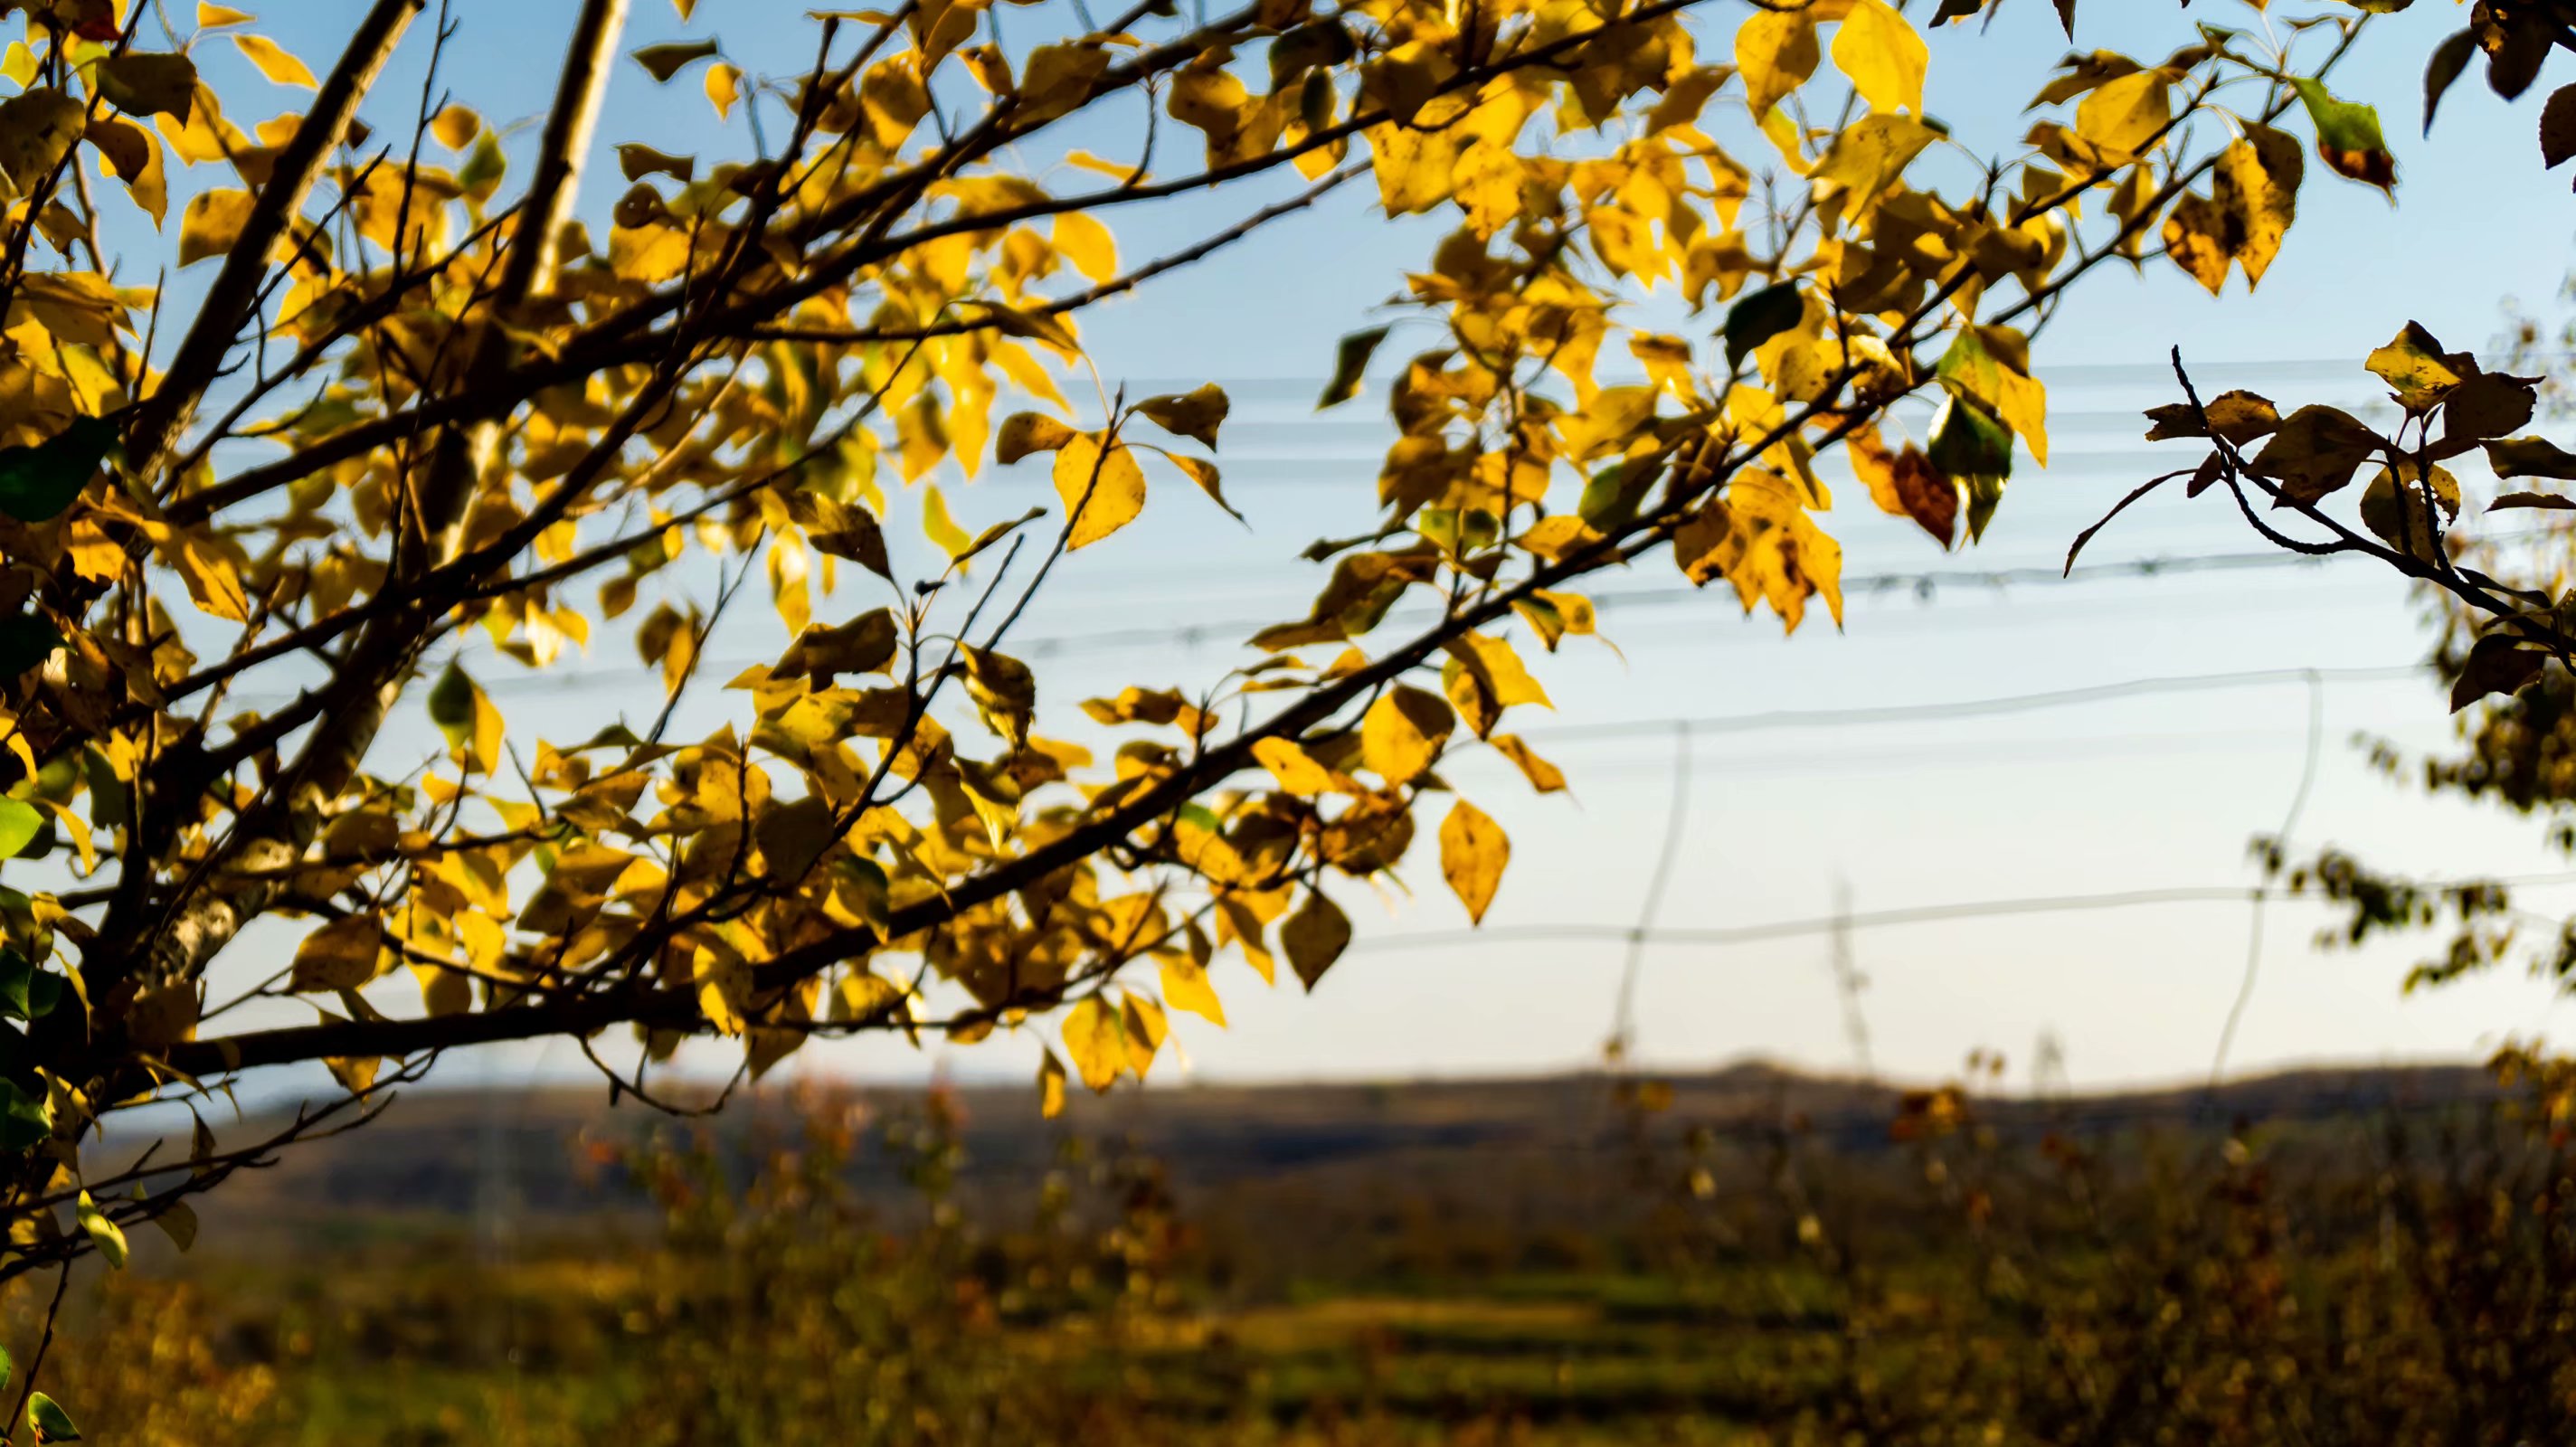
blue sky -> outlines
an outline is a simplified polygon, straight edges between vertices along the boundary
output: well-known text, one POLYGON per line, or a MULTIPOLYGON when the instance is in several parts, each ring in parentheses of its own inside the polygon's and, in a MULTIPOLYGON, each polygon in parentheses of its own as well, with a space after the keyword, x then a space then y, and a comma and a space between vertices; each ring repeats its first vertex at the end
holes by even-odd
MULTIPOLYGON (((2404 665, 2421 654, 2412 608, 2395 581, 2357 566, 1862 597, 1839 637, 1820 619, 1793 640, 1719 596, 1609 606, 1604 625, 1625 655, 1574 645, 1540 671, 1559 709, 1527 732, 1573 776, 1573 795, 1534 800, 1502 770, 1468 760, 1453 777, 1513 833, 1515 856, 1494 926, 1634 919, 1672 802, 1669 738, 1547 743, 1550 727, 1969 699, 2165 674, 2404 665)), ((1696 746, 1685 845, 1662 923, 1715 929, 1821 915, 1842 880, 1861 911, 1963 900, 2250 882, 2245 840, 2281 824, 2309 737, 2306 688, 2285 683, 1936 723, 1724 733, 1696 746)), ((2023 470, 1981 549, 1946 558, 1910 527, 1874 515, 1856 488, 1830 520, 1855 575, 2054 565, 2075 533, 2142 477, 2175 464, 2137 442, 2136 409, 2170 397, 2158 367, 2178 342, 2217 385, 2253 386, 2283 401, 2369 402, 2360 356, 2413 317, 2457 347, 2485 345, 2513 295, 2546 309, 2569 262, 2576 203, 2533 144, 2540 92, 2511 107, 2464 78, 2430 141, 2418 140, 2421 60, 2464 11, 2430 3, 2380 23, 2336 78, 2338 92, 2379 106, 2401 161, 2396 205, 2311 163, 2297 224, 2260 294, 2212 298, 2163 260, 2083 286, 2038 350, 2061 452, 2049 472, 2023 470)), ((1426 256, 1434 228, 1372 215, 1365 185, 1095 315, 1087 331, 1104 372, 1148 390, 1218 379, 1237 393, 1223 458, 1250 532, 1168 483, 1141 525, 1071 560, 1028 636, 1071 638, 1296 615, 1322 579, 1297 550, 1366 518, 1386 429, 1374 395, 1318 417, 1310 401, 1333 347, 1426 256)), ((1902 1076, 1935 1077, 1981 1045, 2026 1061, 2042 1032, 2058 1037, 2079 1085, 2201 1075, 2246 960, 2247 908, 2220 903, 1885 928, 1855 938, 1879 1065, 1902 1076)), ((1227 1079, 1543 1070, 1592 1060, 1608 1027, 1619 945, 1498 942, 1349 956, 1311 998, 1220 968, 1232 1030, 1179 1022, 1190 1071, 1227 1079)), ((2307 947, 2315 912, 2278 906, 2236 1064, 2460 1056, 2551 1023, 2547 992, 2513 977, 2401 1000, 2407 949, 2321 955, 2307 947)), ((2325 759, 2299 834, 2428 874, 2562 869, 2530 826, 2415 797, 2369 774, 2349 738, 2362 731, 2429 746, 2448 728, 2440 699, 2421 681, 2381 678, 2327 688, 2325 759)), ((1827 1069, 1850 1063, 1822 939, 1650 950, 1640 993, 1642 1055, 1678 1067, 1758 1054, 1827 1069)), ((1979 149, 2007 150, 2029 123, 2017 107, 2066 46, 2047 5, 2014 0, 1985 36, 1952 28, 1935 39, 1929 109, 1979 149)), ((498 122, 542 112, 571 5, 461 0, 455 96, 498 122)), ((1070 646, 1045 660, 1043 720, 1065 731, 1073 700, 1131 682, 1184 682, 1240 661, 1232 639, 1070 646)), ((603 632, 576 689, 496 687, 515 731, 586 735, 613 708, 648 715, 658 697, 615 630, 603 632)), ((666 0, 637 0, 636 42, 713 32, 749 70, 793 69, 812 43, 799 6, 704 0, 686 33, 666 0)), ((2144 506, 2087 553, 2100 561, 2248 551, 2258 544, 2212 497, 2144 506)), ((666 90, 621 65, 602 135, 704 151, 712 116, 687 80, 666 90)), ((2244 9, 2093 0, 2080 19, 2081 44, 2158 55, 2189 39, 2191 19, 2243 24, 2244 9)), ((1121 221, 1123 253, 1141 258, 1295 188, 1284 185, 1168 206, 1121 221)), ((1465 922, 1427 864, 1414 866, 1415 899, 1342 895, 1365 936, 1458 929, 1465 922)), ((311 0, 268 6, 262 26, 321 67, 350 8, 311 0)), ((1013 469, 949 491, 969 529, 1046 499, 1042 481, 1013 469)), ((917 1076, 926 1058, 884 1041, 818 1049, 835 1069, 917 1076)), ((963 1072, 1023 1073, 1031 1047, 1001 1039, 947 1061, 963 1072)), ((414 45, 372 109, 379 126, 402 123, 419 79, 414 45)), ((572 1053, 494 1055, 496 1075, 577 1069, 572 1053)), ((1603 597, 1675 583, 1660 564, 1600 583, 1603 597)), ((1719 57, 1740 7, 1718 4, 1701 44, 1719 57)))

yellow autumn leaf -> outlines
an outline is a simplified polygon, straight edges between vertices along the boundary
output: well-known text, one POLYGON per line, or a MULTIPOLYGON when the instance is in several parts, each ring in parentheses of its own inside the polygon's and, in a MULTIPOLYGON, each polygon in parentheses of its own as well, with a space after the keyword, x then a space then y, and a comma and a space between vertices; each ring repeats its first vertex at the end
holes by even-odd
POLYGON ((2076 128, 2079 137, 2120 159, 2134 155, 2171 122, 2170 79, 2158 70, 2142 70, 2111 80, 2091 92, 2077 107, 2076 128))
POLYGON ((1057 450, 1080 435, 1065 423, 1039 413, 1024 411, 1008 416, 994 436, 994 454, 996 462, 1007 465, 1018 461, 1035 452, 1057 450))
POLYGON ((1144 475, 1129 449, 1121 443, 1104 451, 1097 436, 1083 432, 1065 443, 1058 451, 1052 479, 1069 521, 1071 549, 1079 549, 1104 539, 1133 521, 1142 512, 1146 490, 1144 475))
POLYGON ((1821 58, 1813 17, 1805 7, 1777 10, 1759 9, 1742 23, 1735 35, 1734 59, 1746 87, 1748 108, 1759 119, 1812 76, 1821 58))
POLYGON ((1428 691, 1398 684, 1379 697, 1364 714, 1362 725, 1363 760, 1389 787, 1410 783, 1429 770, 1454 726, 1455 715, 1446 701, 1428 691))
POLYGON ((1135 405, 1135 411, 1175 435, 1188 437, 1212 449, 1217 447, 1219 429, 1231 410, 1230 400, 1223 389, 1209 382, 1187 393, 1150 397, 1135 405))
POLYGON ((2257 285, 2278 253, 2287 230, 2295 219, 2296 197, 2304 172, 2304 156, 2299 142, 2283 132, 2264 126, 2247 126, 2244 136, 2223 151, 2215 173, 2214 196, 2239 219, 2242 234, 2235 254, 2250 287, 2257 285))
POLYGON ((416 963, 412 968, 415 979, 421 987, 424 1013, 433 1018, 470 1012, 473 999, 471 977, 461 971, 416 963))
POLYGON ((374 914, 355 914, 327 923, 306 936, 297 949, 290 969, 289 988, 298 993, 357 989, 375 978, 384 949, 383 923, 374 914))
POLYGON ((1566 635, 1591 636, 1597 633, 1596 609, 1592 601, 1583 595, 1563 591, 1537 590, 1534 597, 1555 611, 1559 624, 1566 635))
POLYGON ((1060 255, 1094 283, 1105 283, 1117 276, 1116 244, 1108 228, 1094 216, 1084 211, 1067 211, 1056 215, 1053 224, 1053 244, 1060 255))
POLYGON ((719 61, 709 68, 704 83, 706 93, 721 119, 729 118, 730 111, 739 98, 741 72, 729 63, 719 61))
POLYGON ((225 255, 231 250, 253 209, 254 199, 249 191, 225 189, 202 192, 191 198, 183 210, 177 263, 183 267, 204 259, 225 255))
POLYGON ((1449 651, 1490 689, 1494 702, 1505 707, 1523 704, 1553 707, 1548 694, 1530 674, 1508 642, 1492 635, 1469 632, 1447 645, 1449 651))
POLYGON ((1939 133, 1912 118, 1897 114, 1873 112, 1837 134, 1811 176, 1818 197, 1835 199, 1847 208, 1863 208, 1895 184, 1919 154, 1939 138, 1939 133))
POLYGON ((934 484, 924 487, 923 522, 926 537, 952 559, 968 552, 974 541, 952 517, 940 489, 934 484))
POLYGON ((1496 734, 1489 742, 1517 767, 1536 792, 1543 794, 1561 791, 1566 788, 1566 777, 1555 765, 1537 754, 1518 735, 1496 734))
POLYGON ((746 1034, 749 1025, 744 1015, 742 997, 746 992, 741 968, 737 965, 718 963, 702 968, 696 998, 701 1012, 709 1024, 721 1035, 739 1038, 746 1034))
POLYGON ((1043 1048, 1038 1077, 1042 1118, 1055 1119, 1062 1114, 1066 1106, 1067 1078, 1065 1067, 1053 1051, 1043 1048))
POLYGON ((1174 1009, 1189 1011, 1221 1027, 1227 1024, 1220 999, 1210 983, 1205 967, 1196 960, 1184 954, 1172 954, 1162 960, 1160 974, 1165 1003, 1174 1009))
POLYGON ((318 89, 318 80, 303 62, 266 37, 250 34, 232 36, 234 43, 261 73, 276 84, 312 89, 318 89))
POLYGON ((86 132, 87 109, 81 100, 49 86, 40 86, 0 101, 0 169, 22 190, 32 190, 59 167, 86 132))
POLYGON ((190 536, 182 539, 176 562, 198 607, 212 616, 236 623, 249 621, 250 607, 234 562, 211 540, 190 536))
POLYGON ((1223 496, 1221 471, 1213 462, 1183 454, 1167 453, 1167 459, 1179 470, 1188 477, 1223 511, 1240 522, 1248 522, 1240 512, 1223 496))
POLYGON ((2160 230, 2167 256, 2215 296, 2222 291, 2234 254, 2231 220, 2226 211, 2210 198, 2186 193, 2167 213, 2160 230))
POLYGON ((1065 1048, 1085 1084, 1094 1091, 1105 1093, 1129 1065, 1120 1015, 1096 994, 1082 1000, 1068 1011, 1060 1027, 1065 1048))
POLYGON ((1471 923, 1480 923, 1496 894, 1510 855, 1509 840, 1498 824, 1468 801, 1460 800, 1453 806, 1439 830, 1442 876, 1467 910, 1471 923))
POLYGON ((161 145, 152 138, 152 132, 111 116, 98 116, 90 125, 86 139, 98 149, 98 159, 106 163, 106 171, 129 188, 152 169, 152 153, 161 145))
POLYGON ((1128 1065, 1140 1080, 1145 1079, 1167 1033, 1168 1027, 1163 1011, 1150 998, 1131 992, 1123 994, 1120 1016, 1122 1032, 1128 1055, 1128 1065))
POLYGON ((487 773, 499 773, 507 760, 504 752, 505 720, 488 695, 477 685, 474 695, 474 717, 472 727, 473 753, 478 764, 487 773))
POLYGON ((1858 0, 1841 24, 1831 49, 1835 64, 1850 80, 1855 90, 1874 110, 1922 113, 1922 96, 1929 51, 1903 15, 1882 0, 1858 0))
POLYGON ((1257 761, 1273 775, 1284 792, 1300 797, 1309 797, 1338 788, 1336 776, 1317 762, 1293 741, 1283 738, 1269 737, 1255 741, 1252 751, 1257 761))
POLYGON ((889 1015, 903 1006, 909 995, 904 987, 864 969, 851 972, 840 981, 833 994, 830 1009, 835 1020, 865 1022, 889 1015))
POLYGON ((451 104, 440 111, 432 121, 432 132, 441 144, 452 150, 464 150, 481 131, 482 123, 477 113, 465 106, 451 104))

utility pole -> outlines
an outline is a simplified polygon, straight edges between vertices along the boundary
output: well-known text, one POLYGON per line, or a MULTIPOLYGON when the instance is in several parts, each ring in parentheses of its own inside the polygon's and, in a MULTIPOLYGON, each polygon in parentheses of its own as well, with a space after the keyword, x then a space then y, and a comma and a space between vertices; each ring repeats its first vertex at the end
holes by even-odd
POLYGON ((1834 887, 1833 926, 1830 937, 1830 964, 1842 1007, 1845 1029, 1856 1068, 1863 1083, 1874 1084, 1878 1081, 1866 1018, 1859 997, 1867 982, 1857 968, 1851 938, 1851 900, 1848 880, 1837 874, 1834 887))

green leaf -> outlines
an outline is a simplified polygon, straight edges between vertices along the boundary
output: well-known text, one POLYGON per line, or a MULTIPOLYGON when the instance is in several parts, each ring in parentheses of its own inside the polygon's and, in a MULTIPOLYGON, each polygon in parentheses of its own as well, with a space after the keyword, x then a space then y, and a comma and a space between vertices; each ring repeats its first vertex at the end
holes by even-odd
POLYGON ((130 51, 104 57, 96 68, 96 85, 101 95, 127 114, 139 117, 157 114, 171 116, 183 125, 189 120, 198 79, 194 63, 184 54, 130 51))
POLYGON ((61 977, 40 970, 16 949, 0 949, 0 1014, 31 1021, 45 1017, 58 1005, 64 985, 61 977))
POLYGON ((1599 531, 1612 531, 1631 523, 1646 494, 1663 472, 1662 458, 1620 459, 1589 479, 1576 507, 1579 518, 1599 531))
POLYGON ((0 949, 0 1012, 21 1019, 33 1019, 30 1001, 30 986, 36 975, 34 966, 22 953, 13 949, 0 949))
POLYGON ((456 180, 461 191, 478 201, 488 199, 497 189, 506 172, 506 158, 494 133, 486 128, 459 170, 456 180))
POLYGON ((1962 328, 1936 367, 1936 378, 1947 390, 1965 396, 2020 437, 2040 464, 2045 466, 2049 451, 2045 425, 2046 389, 2012 362, 1993 353, 1975 327, 1962 328))
POLYGON ((15 1082, 0 1077, 0 1151, 21 1154, 52 1136, 53 1124, 49 1101, 44 1094, 30 1094, 15 1082))
POLYGON ((1777 283, 1740 296, 1729 308, 1722 331, 1730 369, 1740 365, 1744 357, 1771 338, 1796 326, 1804 311, 1795 281, 1777 283))
POLYGON ((82 1228, 89 1236, 101 1256, 113 1268, 122 1270, 130 1257, 129 1245, 120 1227, 96 1206, 85 1190, 78 1198, 76 1212, 82 1228))
POLYGON ((854 913, 883 939, 890 929, 889 881, 884 869, 873 860, 862 856, 845 854, 834 858, 834 868, 846 887, 840 891, 854 913))
POLYGON ((38 615, 30 614, 0 620, 0 679, 13 679, 44 662, 64 641, 61 633, 51 622, 38 615))
POLYGON ((2318 80, 2301 76, 2290 81, 2315 126, 2319 154, 2336 173, 2387 190, 2394 186, 2395 170, 2394 156, 2388 153, 2375 108, 2334 98, 2318 80))
POLYGON ((1334 371, 1318 403, 1318 411, 1329 408, 1356 396, 1365 369, 1375 350, 1388 335, 1388 328, 1380 327, 1345 335, 1338 344, 1334 371))
POLYGON ((15 799, 0 799, 0 859, 16 858, 39 833, 44 821, 40 812, 27 802, 15 799))
POLYGON ((131 790, 126 781, 117 778, 112 763, 101 748, 91 744, 82 751, 80 768, 90 793, 92 823, 97 828, 128 828, 131 823, 131 790))
POLYGON ((65 1411, 46 1394, 39 1392, 31 1395, 27 1409, 27 1422, 35 1430, 39 1444, 80 1440, 79 1431, 65 1411))
POLYGON ((48 521, 64 512, 94 475, 119 436, 116 424, 104 418, 80 417, 55 436, 37 445, 0 448, 0 512, 25 523, 48 521))
POLYGON ((475 720, 475 692, 472 681, 452 658, 427 695, 426 703, 429 715, 445 736, 452 748, 462 748, 472 733, 475 720))
POLYGON ((2013 433, 1981 406, 1954 392, 1946 396, 1936 420, 1927 455, 1936 470, 1964 486, 1968 501, 1967 513, 1971 538, 1979 540, 1997 505, 2012 468, 2013 433))

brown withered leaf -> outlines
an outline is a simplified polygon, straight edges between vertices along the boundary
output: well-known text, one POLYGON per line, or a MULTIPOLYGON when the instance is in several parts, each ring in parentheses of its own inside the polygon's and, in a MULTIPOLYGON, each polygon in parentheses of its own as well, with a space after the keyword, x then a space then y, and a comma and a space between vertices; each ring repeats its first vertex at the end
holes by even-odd
POLYGON ((1961 493, 1955 482, 1941 475, 1918 446, 1908 442, 1901 453, 1891 454, 1874 427, 1853 432, 1847 449, 1855 471, 1869 489, 1873 501, 1887 514, 1911 518, 1946 549, 1955 545, 1961 493))
POLYGON ((2279 431, 2281 419, 2276 407, 2270 400, 2250 391, 2236 389, 2222 393, 2207 403, 2206 410, 2209 427, 2221 438, 2240 447, 2279 431))
POLYGON ((2377 434, 2348 413, 2334 407, 2314 404, 2294 410, 2251 462, 2252 471, 2277 483, 2286 501, 2309 504, 2349 484, 2356 469, 2382 445, 2377 434))
POLYGON ((2473 645, 2451 690, 2450 707, 2455 712, 2491 694, 2514 692, 2538 677, 2549 655, 2526 645, 2518 634, 2506 629, 2481 636, 2473 645))

